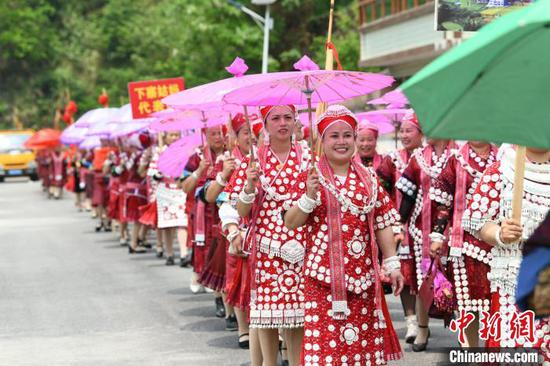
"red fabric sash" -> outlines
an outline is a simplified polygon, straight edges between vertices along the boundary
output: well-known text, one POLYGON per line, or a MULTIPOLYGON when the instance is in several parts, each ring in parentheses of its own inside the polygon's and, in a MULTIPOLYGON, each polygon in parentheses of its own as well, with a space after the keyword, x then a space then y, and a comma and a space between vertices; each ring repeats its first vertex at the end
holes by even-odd
MULTIPOLYGON (((341 210, 341 206, 337 199, 329 192, 327 188, 324 188, 324 192, 327 202, 327 219, 328 223, 330 248, 329 249, 331 273, 331 289, 333 318, 341 320, 346 318, 347 302, 347 294, 345 277, 344 248, 344 244, 342 240, 341 210)), ((351 161, 351 166, 348 173, 353 169, 357 174, 361 182, 366 186, 367 196, 377 193, 370 191, 371 183, 370 177, 368 177, 357 154, 351 161)), ((326 155, 323 155, 318 164, 320 172, 330 184, 336 187, 333 171, 328 162, 326 155)), ((372 229, 372 222, 373 212, 371 210, 369 222, 372 229)), ((373 264, 377 262, 377 254, 372 260, 373 264)), ((373 252, 377 252, 377 248, 373 248, 373 252)), ((374 240, 374 236, 371 236, 371 240, 374 240)), ((371 228, 371 235, 374 233, 371 228)), ((379 281, 376 281, 377 285, 379 281)))
MULTIPOLYGON (((454 248, 462 248, 463 244, 463 240, 464 230, 461 223, 464 210, 465 210, 466 202, 465 194, 468 174, 466 170, 457 162, 456 167, 456 172, 455 195, 453 202, 453 219, 451 232, 450 236, 449 245, 454 248)), ((469 164, 469 144, 467 143, 461 148, 460 153, 464 158, 466 164, 469 164)))
MULTIPOLYGON (((205 216, 206 204, 201 200, 197 198, 196 205, 196 210, 194 223, 195 237, 195 241, 197 246, 204 246, 206 237, 205 236, 205 216)), ((204 157, 210 164, 209 170, 214 170, 214 162, 211 151, 209 146, 205 146, 204 151, 204 157)), ((205 172, 207 176, 210 172, 205 172)))

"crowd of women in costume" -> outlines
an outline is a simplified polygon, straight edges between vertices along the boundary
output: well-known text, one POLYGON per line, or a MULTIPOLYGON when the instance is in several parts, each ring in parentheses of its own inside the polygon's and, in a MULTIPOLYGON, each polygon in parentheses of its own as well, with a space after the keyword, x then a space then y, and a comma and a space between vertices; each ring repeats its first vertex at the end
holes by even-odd
MULTIPOLYGON (((411 113, 402 120, 399 131, 402 148, 383 156, 377 153, 377 126, 358 122, 353 113, 341 105, 332 105, 315 122, 320 148, 311 149, 303 138, 304 133, 293 105, 263 106, 250 125, 242 114, 234 115, 228 125, 203 129, 205 143, 189 158, 180 178, 165 177, 158 167, 159 156, 181 135, 176 131, 160 134, 136 133, 89 151, 43 153, 39 158, 40 172, 45 188, 66 186, 75 193, 78 209, 93 207, 97 231, 111 231, 117 222, 121 245, 127 245, 130 255, 148 252, 145 239, 148 230, 156 230, 156 255, 170 265, 175 265, 174 239, 179 246, 179 265, 194 269, 190 288, 193 293, 212 291, 218 317, 225 318, 227 330, 238 330, 238 346, 250 349, 251 365, 276 365, 280 347, 286 350, 283 358, 291 365, 381 365, 404 356, 391 320, 385 296, 391 294, 401 297, 407 328, 404 338, 415 353, 426 350, 430 339, 429 318, 436 317, 449 321, 453 314, 464 309, 477 317, 466 330, 465 348, 479 346, 479 312, 501 313, 505 329, 516 310, 517 277, 524 243, 546 218, 550 207, 550 151, 528 148, 522 222, 510 219, 514 169, 514 148, 475 141, 458 144, 447 140, 424 139, 417 117, 411 113), (422 283, 433 273, 435 277, 431 307, 424 306, 422 283)), ((536 320, 535 339, 511 339, 509 331, 484 343, 495 347, 536 346, 549 358, 550 328, 547 317, 536 320)), ((58 197, 61 190, 53 189, 51 194, 58 197)))

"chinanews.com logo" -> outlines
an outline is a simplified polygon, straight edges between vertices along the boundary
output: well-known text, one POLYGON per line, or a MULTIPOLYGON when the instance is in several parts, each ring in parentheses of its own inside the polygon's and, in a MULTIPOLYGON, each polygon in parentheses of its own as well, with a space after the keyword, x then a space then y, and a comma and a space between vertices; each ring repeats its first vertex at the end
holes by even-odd
POLYGON ((445 351, 448 358, 439 364, 444 365, 470 365, 474 364, 481 365, 541 365, 543 358, 537 349, 530 348, 500 348, 496 349, 486 348, 453 348, 445 351))

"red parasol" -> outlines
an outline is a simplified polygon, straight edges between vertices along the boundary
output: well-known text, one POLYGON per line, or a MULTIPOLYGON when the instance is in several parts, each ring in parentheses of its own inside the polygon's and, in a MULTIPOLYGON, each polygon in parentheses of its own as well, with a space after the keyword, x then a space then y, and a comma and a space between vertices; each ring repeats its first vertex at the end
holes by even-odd
POLYGON ((37 149, 52 148, 60 145, 61 143, 60 141, 61 131, 49 128, 47 128, 38 131, 27 140, 24 144, 26 148, 33 149, 37 149))

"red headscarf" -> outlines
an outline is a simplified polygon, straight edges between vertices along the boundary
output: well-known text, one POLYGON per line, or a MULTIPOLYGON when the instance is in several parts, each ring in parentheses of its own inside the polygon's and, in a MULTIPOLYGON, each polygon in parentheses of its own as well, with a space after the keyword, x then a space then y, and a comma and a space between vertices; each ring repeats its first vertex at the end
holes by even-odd
POLYGON ((322 136, 328 127, 338 122, 345 122, 355 131, 358 124, 357 120, 351 111, 345 107, 340 105, 332 105, 328 107, 325 113, 322 114, 317 121, 317 129, 320 136, 322 136))
MULTIPOLYGON (((260 112, 264 120, 264 122, 271 111, 272 111, 275 106, 271 105, 272 106, 265 106, 260 108, 260 112)), ((296 113, 296 109, 294 105, 285 105, 283 106, 289 108, 292 112, 294 114, 296 113)))
POLYGON ((366 130, 370 130, 374 132, 375 134, 375 139, 377 139, 379 135, 379 130, 378 126, 369 121, 365 120, 358 124, 358 131, 366 130))
MULTIPOLYGON (((233 131, 234 131, 236 135, 240 129, 244 126, 246 125, 246 120, 244 114, 240 113, 237 113, 231 120, 231 127, 233 131)), ((254 123, 257 121, 261 121, 260 117, 256 114, 252 114, 250 115, 249 116, 249 120, 252 124, 252 128, 254 128, 254 123)))
POLYGON ((410 124, 421 132, 422 132, 416 113, 412 112, 410 113, 405 115, 402 120, 401 123, 402 125, 406 123, 410 124))

